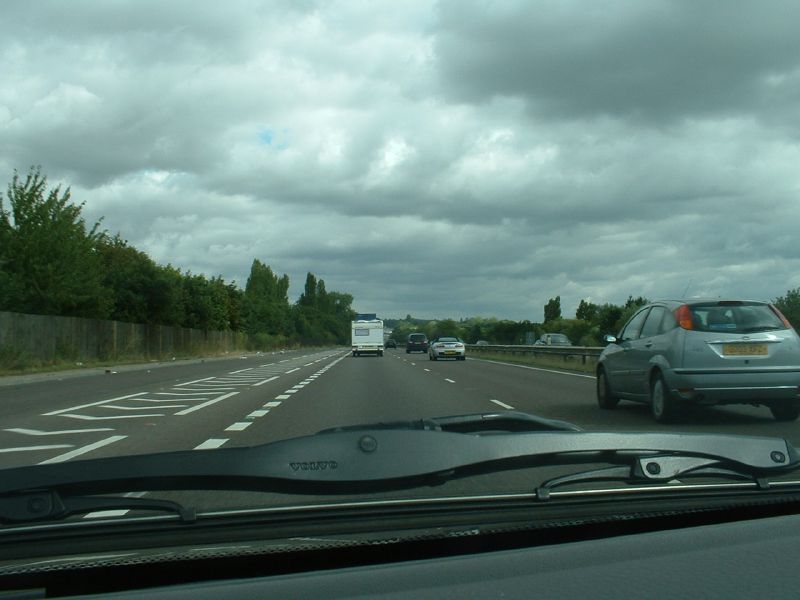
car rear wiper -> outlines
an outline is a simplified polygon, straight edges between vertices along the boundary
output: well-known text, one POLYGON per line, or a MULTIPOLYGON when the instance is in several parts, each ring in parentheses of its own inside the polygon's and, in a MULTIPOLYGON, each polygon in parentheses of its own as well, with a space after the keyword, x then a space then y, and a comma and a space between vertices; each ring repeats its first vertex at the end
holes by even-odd
POLYGON ((55 503, 39 502, 30 494, 57 495, 62 501, 71 497, 143 490, 183 490, 188 489, 258 491, 298 494, 351 494, 390 491, 441 483, 478 474, 546 465, 603 463, 628 466, 625 482, 658 483, 709 467, 760 480, 797 468, 800 463, 796 450, 783 438, 705 434, 589 432, 559 429, 496 433, 503 427, 539 427, 539 420, 510 415, 506 422, 502 417, 472 415, 342 429, 255 446, 126 456, 6 469, 0 478, 0 521, 62 518, 64 512, 55 503))

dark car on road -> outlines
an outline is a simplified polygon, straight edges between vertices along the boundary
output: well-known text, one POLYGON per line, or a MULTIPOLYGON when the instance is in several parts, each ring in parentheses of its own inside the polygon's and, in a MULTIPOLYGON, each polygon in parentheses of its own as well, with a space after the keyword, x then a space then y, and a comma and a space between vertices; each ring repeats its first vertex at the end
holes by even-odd
POLYGON ((633 315, 617 336, 606 335, 607 346, 599 358, 596 374, 597 400, 601 408, 612 409, 622 399, 648 403, 655 421, 668 422, 677 419, 689 404, 709 405, 742 404, 762 405, 768 407, 777 421, 793 421, 800 415, 800 337, 776 307, 766 302, 712 299, 704 300, 655 302, 647 305, 633 315))
POLYGON ((389 348, 397 348, 396 340, 392 339, 387 339, 384 344, 384 347, 388 349, 389 348))
POLYGON ((422 352, 427 353, 428 351, 429 343, 426 335, 422 333, 413 333, 408 336, 406 346, 406 353, 415 352, 422 352))

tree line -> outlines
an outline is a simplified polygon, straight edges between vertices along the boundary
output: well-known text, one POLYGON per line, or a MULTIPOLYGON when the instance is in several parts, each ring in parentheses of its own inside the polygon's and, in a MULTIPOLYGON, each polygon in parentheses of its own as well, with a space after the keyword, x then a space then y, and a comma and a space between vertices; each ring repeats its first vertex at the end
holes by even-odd
POLYGON ((70 189, 49 188, 40 168, 32 168, 24 178, 15 172, 4 199, 0 193, 0 310, 23 313, 80 317, 211 330, 247 331, 252 347, 260 349, 296 343, 349 343, 349 326, 354 315, 352 295, 326 290, 324 281, 308 272, 303 293, 294 305, 288 299, 289 279, 287 274, 279 276, 265 263, 254 258, 244 290, 222 278, 184 272, 170 264, 160 266, 145 253, 133 247, 118 234, 113 236, 101 229, 101 220, 88 225, 81 214, 84 205, 72 202, 70 189))
MULTIPOLYGON (((527 320, 515 321, 476 317, 456 321, 452 319, 434 320, 419 319, 408 315, 403 319, 384 321, 393 329, 391 338, 404 343, 410 333, 424 333, 430 340, 442 336, 456 336, 471 344, 483 339, 491 344, 508 345, 531 343, 544 333, 564 333, 575 345, 588 346, 602 346, 604 334, 617 334, 638 309, 650 302, 649 298, 629 296, 624 304, 603 303, 599 305, 583 298, 579 304, 574 319, 563 318, 560 295, 549 299, 544 308, 544 321, 540 323, 527 320)), ((800 287, 787 291, 786 295, 773 299, 773 303, 795 327, 800 326, 800 287)))

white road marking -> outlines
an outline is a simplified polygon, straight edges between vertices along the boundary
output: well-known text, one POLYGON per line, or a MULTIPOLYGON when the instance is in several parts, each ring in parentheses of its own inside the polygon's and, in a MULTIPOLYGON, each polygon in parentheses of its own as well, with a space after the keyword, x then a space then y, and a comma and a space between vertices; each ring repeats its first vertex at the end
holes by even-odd
POLYGON ((595 375, 586 375, 557 370, 533 367, 528 366, 483 359, 475 358, 470 358, 473 360, 506 366, 551 373, 582 378, 596 379, 595 375))
POLYGON ((282 394, 275 397, 276 400, 285 400, 290 398, 291 396, 287 394, 282 394))
POLYGON ((257 383, 253 384, 253 387, 256 387, 272 381, 279 378, 277 375, 261 381, 257 383))
POLYGON ((82 420, 89 420, 93 421, 106 420, 133 419, 137 418, 160 417, 166 416, 162 413, 153 413, 151 414, 135 414, 112 416, 105 416, 97 417, 88 415, 72 414, 63 414, 64 417, 72 418, 82 420))
POLYGON ((34 446, 22 447, 0 448, 0 453, 8 453, 28 451, 34 451, 54 449, 70 448, 74 446, 71 444, 60 444, 58 445, 46 445, 34 446))
POLYGON ((202 443, 194 448, 194 450, 216 449, 220 447, 226 443, 229 439, 219 439, 211 438, 202 443))
POLYGON ((297 371, 300 370, 300 367, 299 367, 286 371, 286 374, 292 373, 297 371))
POLYGON ((281 403, 282 402, 278 402, 272 401, 265 404, 264 403, 264 407, 269 408, 274 408, 280 405, 281 403))
MULTIPOLYGON (((148 406, 136 407, 124 406, 110 405, 106 405, 101 408, 108 409, 131 411, 150 410, 154 407, 148 406)), ((172 408, 184 408, 188 405, 182 404, 178 405, 170 405, 160 406, 159 408, 163 409, 172 408)))
POLYGON ((178 387, 187 385, 191 385, 191 384, 210 380, 215 378, 213 377, 209 377, 201 379, 195 380, 188 382, 178 384, 174 387, 178 387))
POLYGON ((191 400, 204 400, 208 397, 194 397, 196 398, 189 397, 197 394, 197 390, 190 390, 192 391, 172 392, 158 392, 155 394, 160 395, 175 396, 182 399, 191 400))
POLYGON ((248 416, 247 414, 247 418, 257 418, 262 417, 269 413, 269 412, 268 408, 264 410, 258 410, 251 412, 248 416))
POLYGON ((510 410, 514 410, 514 407, 495 399, 490 399, 490 401, 506 409, 510 410))
POLYGON ((236 374, 252 370, 255 367, 252 367, 248 368, 242 369, 235 371, 228 373, 230 374, 236 374))
POLYGON ((448 378, 445 378, 445 382, 446 381, 450 383, 457 383, 453 380, 448 378))
POLYGON ((17 433, 25 435, 38 436, 63 435, 69 434, 103 432, 104 431, 113 431, 113 428, 96 428, 72 430, 46 431, 20 428, 14 428, 10 429, 4 429, 5 432, 17 433))
POLYGON ((429 372, 431 372, 430 369, 426 368, 424 368, 424 371, 429 372))
MULTIPOLYGON (((83 518, 94 518, 115 517, 124 516, 130 512, 130 509, 117 509, 115 510, 94 511, 86 514, 83 518)), ((147 492, 130 492, 123 495, 124 497, 133 498, 140 498, 147 494, 147 492)))
POLYGON ((315 363, 312 362, 312 363, 305 364, 304 366, 311 366, 315 363))
POLYGON ((238 394, 238 392, 230 392, 212 400, 206 402, 190 408, 186 409, 175 414, 178 416, 182 416, 196 411, 221 401, 238 394))
MULTIPOLYGON (((163 399, 137 398, 136 401, 143 402, 157 403, 174 402, 179 399, 176 398, 163 399)), ((179 398, 182 401, 198 401, 207 400, 207 397, 200 397, 194 398, 188 397, 179 398)), ((188 405, 183 404, 181 405, 174 405, 178 407, 183 407, 188 405)), ((160 406, 160 408, 170 408, 170 406, 160 406)))
POLYGON ((59 410, 45 413, 41 416, 53 416, 85 408, 119 400, 127 399, 147 394, 148 392, 137 393, 115 398, 103 400, 95 402, 59 410))
POLYGON ((253 423, 251 422, 238 422, 231 425, 224 430, 227 431, 242 431, 248 427, 253 423))
POLYGON ((112 436, 99 441, 76 449, 66 453, 46 460, 37 464, 41 465, 65 462, 71 459, 88 453, 99 448, 106 446, 126 438, 127 436, 121 435, 123 436, 112 436))
POLYGON ((130 509, 119 509, 117 510, 108 510, 91 512, 86 514, 83 518, 90 519, 97 518, 118 517, 127 515, 130 509))

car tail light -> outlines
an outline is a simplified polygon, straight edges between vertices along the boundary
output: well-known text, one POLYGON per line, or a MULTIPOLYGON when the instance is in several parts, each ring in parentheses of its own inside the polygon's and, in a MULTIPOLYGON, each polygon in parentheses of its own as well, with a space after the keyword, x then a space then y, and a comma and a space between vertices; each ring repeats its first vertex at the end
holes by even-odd
POLYGON ((684 304, 675 310, 674 314, 677 321, 681 328, 687 330, 691 330, 694 328, 692 319, 691 310, 689 306, 684 304))
POLYGON ((793 326, 789 320, 787 319, 777 307, 773 305, 770 305, 770 307, 776 314, 787 328, 793 328, 793 326))

